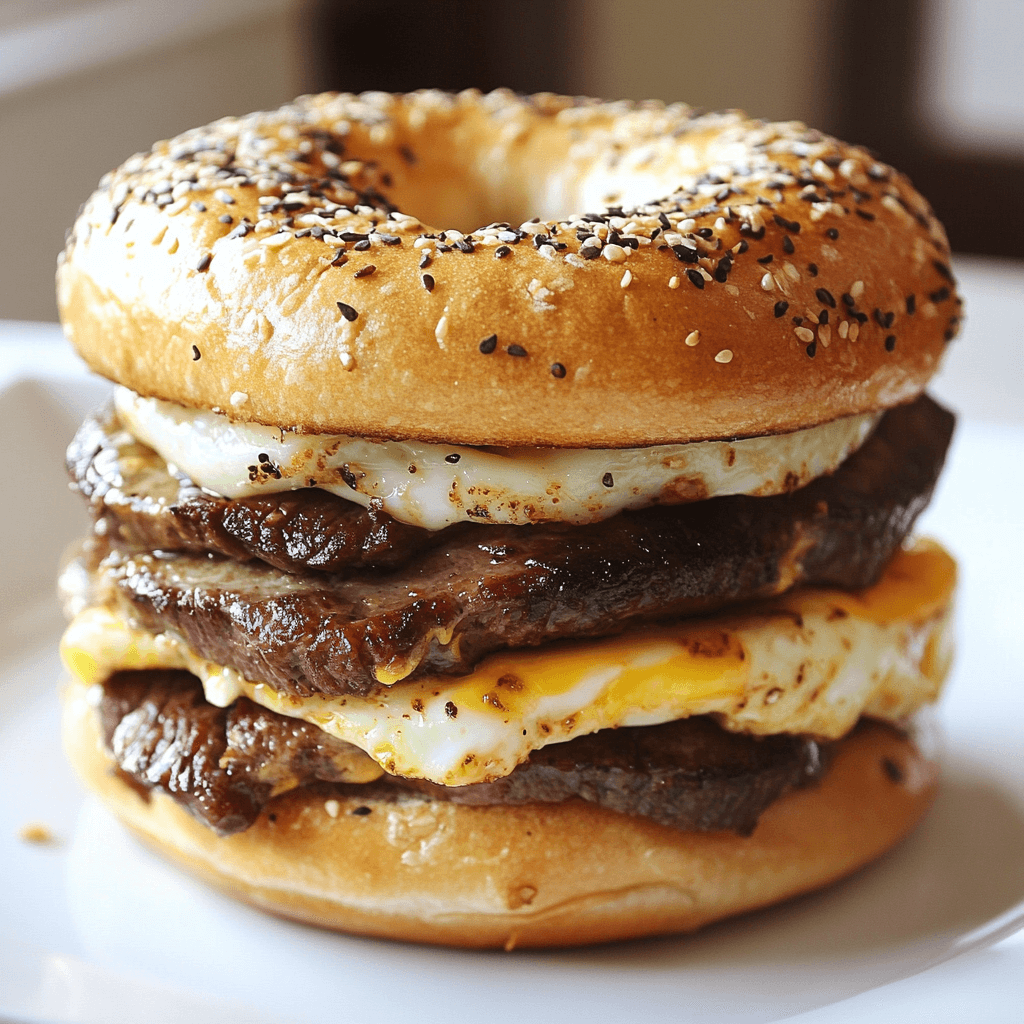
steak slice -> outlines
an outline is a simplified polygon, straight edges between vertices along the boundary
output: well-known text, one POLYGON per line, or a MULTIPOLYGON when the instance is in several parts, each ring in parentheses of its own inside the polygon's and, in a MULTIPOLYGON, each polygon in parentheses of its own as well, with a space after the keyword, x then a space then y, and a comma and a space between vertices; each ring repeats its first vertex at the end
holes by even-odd
POLYGON ((368 693, 379 684, 417 673, 463 674, 490 651, 541 644, 559 638, 615 634, 632 623, 708 612, 730 603, 776 594, 800 583, 861 589, 875 581, 929 499, 952 432, 953 417, 928 398, 886 413, 872 437, 834 473, 790 494, 762 498, 734 496, 630 512, 591 525, 475 526, 452 534, 449 543, 419 553, 393 572, 365 571, 344 577, 325 574, 288 574, 259 562, 240 563, 213 556, 111 553, 99 570, 149 629, 175 631, 202 657, 236 669, 251 679, 295 695, 368 693))
POLYGON ((274 714, 241 697, 227 709, 207 703, 199 679, 186 672, 174 670, 142 670, 116 672, 104 685, 100 709, 103 736, 121 771, 143 787, 161 789, 222 836, 248 828, 272 795, 315 780, 344 781, 375 778, 381 774, 363 752, 305 722, 274 714))
POLYGON ((368 509, 323 490, 310 488, 231 500, 206 493, 187 479, 172 475, 162 457, 124 430, 111 404, 83 422, 67 451, 67 466, 73 487, 88 499, 97 518, 106 522, 107 535, 128 546, 156 550, 212 552, 238 560, 259 559, 287 571, 323 570, 333 572, 368 566, 394 566, 402 563, 417 551, 441 541, 441 535, 393 520, 373 501, 368 509))
POLYGON ((199 680, 184 671, 151 670, 116 673, 106 682, 100 707, 104 737, 121 771, 143 787, 161 789, 222 836, 247 829, 276 792, 323 781, 344 782, 341 793, 364 799, 391 799, 411 791, 425 797, 475 805, 555 803, 577 797, 606 808, 690 831, 729 831, 750 835, 764 809, 787 790, 818 778, 824 770, 823 748, 812 739, 792 736, 753 737, 726 732, 708 718, 686 719, 662 725, 607 730, 540 749, 502 781, 452 788, 386 776, 366 785, 352 785, 344 768, 350 747, 315 727, 262 708, 242 697, 225 710, 206 703, 199 680))

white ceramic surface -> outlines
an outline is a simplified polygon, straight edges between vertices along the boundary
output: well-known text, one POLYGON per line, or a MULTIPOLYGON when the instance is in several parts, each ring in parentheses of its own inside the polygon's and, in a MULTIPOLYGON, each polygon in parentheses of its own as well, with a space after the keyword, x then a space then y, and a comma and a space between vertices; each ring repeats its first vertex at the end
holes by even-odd
MULTIPOLYGON (((64 486, 61 452, 81 413, 104 390, 55 353, 56 375, 38 373, 51 359, 22 353, 0 378, 23 378, 0 394, 0 429, 9 459, 0 533, 0 781, 0 1020, 106 1022, 412 1021, 423 1022, 556 1020, 765 1022, 797 1015, 804 1024, 838 1024, 842 1021, 1024 1020, 1024 932, 1007 939, 1024 923, 1024 671, 1018 645, 1024 622, 1024 515, 1024 426, 962 421, 936 500, 921 521, 922 531, 941 537, 962 561, 959 656, 939 713, 945 729, 945 782, 935 808, 915 835, 879 863, 828 891, 685 938, 661 939, 580 951, 503 954, 463 953, 330 935, 262 916, 183 876, 131 840, 94 800, 85 796, 59 753, 55 644, 61 625, 51 588, 61 548, 84 524, 84 514, 64 486), (53 845, 29 845, 18 834, 30 822, 44 823, 58 839, 53 845)), ((10 328, 6 343, 16 335, 34 350, 45 344, 46 330, 31 338, 10 328)))

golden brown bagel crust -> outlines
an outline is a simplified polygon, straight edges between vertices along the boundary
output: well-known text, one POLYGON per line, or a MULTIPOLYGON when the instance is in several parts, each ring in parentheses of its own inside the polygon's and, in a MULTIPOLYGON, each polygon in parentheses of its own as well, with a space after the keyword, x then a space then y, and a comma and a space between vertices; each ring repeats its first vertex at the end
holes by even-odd
POLYGON ((339 797, 331 815, 324 795, 298 789, 275 799, 248 831, 221 839, 159 791, 146 798, 114 773, 83 686, 70 686, 65 704, 64 738, 68 756, 86 782, 133 831, 187 869, 261 909, 327 928, 398 939, 470 947, 577 945, 689 930, 820 887, 872 861, 910 831, 932 801, 937 770, 906 737, 885 725, 869 724, 841 742, 834 762, 820 785, 790 793, 769 807, 752 837, 687 833, 576 801, 558 805, 475 807, 413 799, 398 804, 339 797))
POLYGON ((684 105, 614 103, 471 92, 306 96, 277 111, 224 120, 158 144, 105 177, 77 221, 58 270, 59 301, 66 332, 92 369, 139 392, 197 407, 217 407, 240 419, 321 432, 469 443, 617 447, 781 432, 910 400, 923 389, 960 320, 943 229, 906 178, 859 150, 793 122, 769 124, 733 111, 697 117, 684 105), (509 219, 515 232, 477 226, 509 219), (473 233, 442 235, 429 222, 473 233), (495 351, 482 354, 480 341, 494 335, 495 351))

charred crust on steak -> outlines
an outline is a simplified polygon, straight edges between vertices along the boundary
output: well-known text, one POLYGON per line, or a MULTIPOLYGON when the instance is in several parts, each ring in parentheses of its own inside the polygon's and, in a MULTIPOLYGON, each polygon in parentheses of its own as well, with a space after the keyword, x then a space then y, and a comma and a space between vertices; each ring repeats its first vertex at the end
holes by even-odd
POLYGON ((268 712, 244 697, 224 709, 206 702, 199 679, 185 671, 158 669, 116 672, 105 683, 99 708, 103 738, 121 773, 147 789, 161 789, 222 836, 247 829, 274 794, 317 780, 336 781, 348 778, 345 768, 354 748, 310 724, 268 712))
POLYGON ((243 697, 224 710, 206 702, 198 678, 180 670, 147 670, 118 672, 105 683, 100 707, 104 739, 122 776, 144 792, 160 789, 222 836, 247 829, 280 791, 312 786, 319 795, 352 797, 360 801, 402 799, 405 794, 478 806, 563 802, 575 798, 612 810, 689 831, 730 831, 749 836, 763 811, 784 792, 819 778, 826 769, 828 746, 799 736, 754 737, 726 732, 709 718, 691 718, 656 726, 610 729, 540 749, 503 780, 454 788, 386 776, 370 784, 321 786, 345 777, 335 764, 346 757, 348 745, 313 726, 259 707, 243 697))
POLYGON ((834 472, 793 493, 769 497, 731 496, 686 505, 653 507, 584 526, 554 524, 520 527, 466 525, 442 532, 444 545, 413 551, 400 567, 337 574, 315 573, 289 574, 258 561, 243 563, 212 555, 112 552, 105 567, 129 613, 150 629, 176 632, 201 657, 229 666, 286 694, 366 694, 378 687, 378 670, 404 675, 464 673, 491 651, 537 645, 561 638, 612 635, 635 623, 704 613, 745 600, 769 596, 799 584, 860 588, 873 584, 929 500, 952 433, 953 416, 925 396, 888 412, 867 442, 834 472))

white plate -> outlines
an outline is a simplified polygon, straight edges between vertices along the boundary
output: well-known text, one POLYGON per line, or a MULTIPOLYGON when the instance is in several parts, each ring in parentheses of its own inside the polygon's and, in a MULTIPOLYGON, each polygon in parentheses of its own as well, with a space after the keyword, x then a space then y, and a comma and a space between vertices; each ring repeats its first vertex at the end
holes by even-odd
MULTIPOLYGON (((1024 428, 962 424, 939 493, 921 525, 944 540, 962 561, 960 654, 941 709, 946 735, 945 782, 935 807, 916 834, 882 861, 829 891, 707 930, 696 937, 652 940, 579 951, 485 954, 412 947, 322 933, 261 915, 186 878, 138 845, 79 786, 60 756, 58 735, 56 642, 61 624, 50 588, 61 548, 85 523, 78 501, 65 488, 60 454, 83 409, 100 393, 95 383, 39 379, 0 393, 0 422, 8 463, 0 552, 5 581, 0 616, 0 1015, 24 1020, 172 1022, 375 1020, 519 1022, 543 1016, 553 1020, 765 1022, 818 1008, 807 1020, 825 1019, 823 1009, 992 943, 1024 924, 1024 764, 1021 753, 1024 683, 1019 637, 1024 621, 1022 517, 1024 428), (30 845, 17 834, 29 822, 45 823, 59 841, 49 846, 30 845)), ((1024 992, 1018 958, 993 973, 966 970, 966 986, 987 979, 988 1020, 1015 1020, 1024 992)), ((930 1012, 930 1020, 950 1020, 944 1003, 930 1012)))

